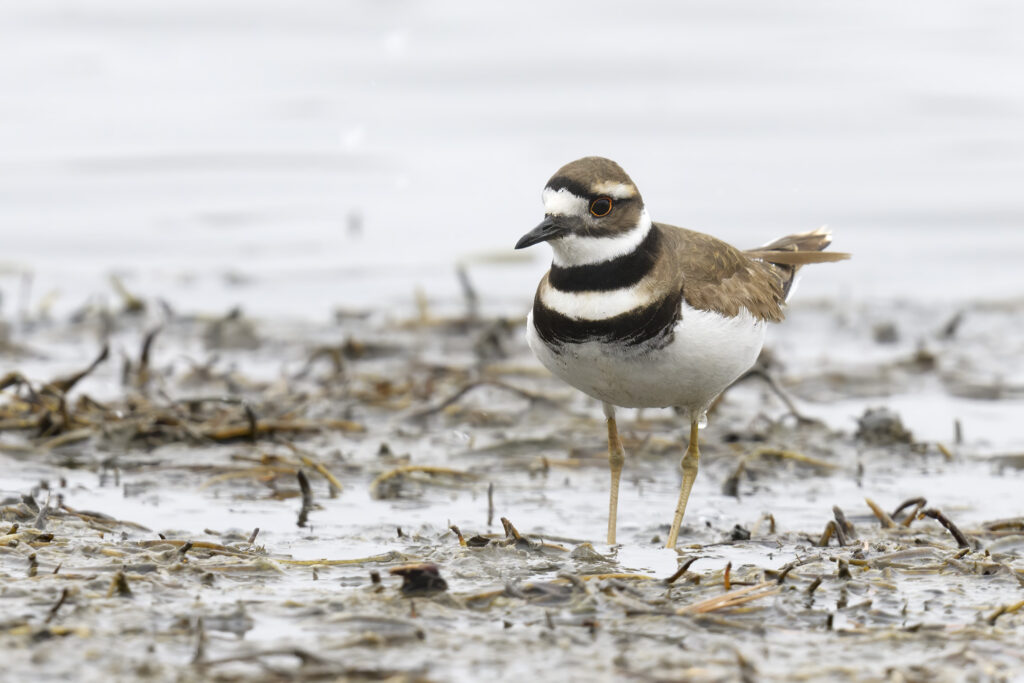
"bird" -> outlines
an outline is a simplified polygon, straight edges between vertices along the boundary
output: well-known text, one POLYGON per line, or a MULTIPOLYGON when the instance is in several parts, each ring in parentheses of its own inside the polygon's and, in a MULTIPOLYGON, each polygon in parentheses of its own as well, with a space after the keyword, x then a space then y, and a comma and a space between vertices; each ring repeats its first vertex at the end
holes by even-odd
POLYGON ((672 407, 687 417, 690 423, 689 440, 680 462, 682 482, 666 546, 674 549, 699 466, 699 431, 706 423, 706 413, 714 399, 754 365, 763 346, 767 324, 782 320, 801 265, 847 259, 849 254, 823 251, 832 241, 826 228, 786 236, 755 249, 741 250, 705 233, 652 221, 636 184, 614 160, 590 155, 562 166, 547 182, 542 193, 544 219, 515 243, 517 251, 546 241, 552 249, 552 264, 538 285, 527 321, 527 343, 540 362, 556 377, 602 403, 606 422, 611 481, 607 541, 615 545, 620 477, 626 459, 616 422, 616 408, 672 407))

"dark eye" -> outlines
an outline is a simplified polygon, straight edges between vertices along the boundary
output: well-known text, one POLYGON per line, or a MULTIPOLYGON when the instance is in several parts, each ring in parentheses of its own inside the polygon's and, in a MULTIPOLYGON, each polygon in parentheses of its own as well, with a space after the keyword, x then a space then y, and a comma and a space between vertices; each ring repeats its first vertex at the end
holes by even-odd
POLYGON ((602 217, 608 215, 612 208, 612 200, 607 197, 600 197, 591 202, 590 209, 591 214, 597 217, 602 217))

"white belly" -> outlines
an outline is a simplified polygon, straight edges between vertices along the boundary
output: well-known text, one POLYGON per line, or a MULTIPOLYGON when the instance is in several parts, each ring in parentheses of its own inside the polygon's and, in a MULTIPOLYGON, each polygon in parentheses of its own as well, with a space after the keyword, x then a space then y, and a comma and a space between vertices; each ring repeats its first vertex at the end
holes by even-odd
POLYGON ((539 338, 533 325, 532 310, 527 321, 527 341, 540 362, 559 378, 594 398, 620 407, 678 407, 688 409, 693 416, 700 415, 722 391, 753 365, 763 345, 766 322, 757 320, 745 310, 734 318, 691 308, 684 303, 681 320, 676 326, 672 342, 662 348, 640 353, 614 344, 595 342, 562 345, 557 353, 539 338))

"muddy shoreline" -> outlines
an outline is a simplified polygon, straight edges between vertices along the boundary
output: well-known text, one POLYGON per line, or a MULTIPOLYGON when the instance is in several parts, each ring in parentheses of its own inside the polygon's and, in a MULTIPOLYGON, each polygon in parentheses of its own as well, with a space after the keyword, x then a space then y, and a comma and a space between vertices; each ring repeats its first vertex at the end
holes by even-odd
POLYGON ((155 302, 127 297, 116 310, 89 309, 62 321, 33 321, 5 339, 0 451, 4 473, 0 552, 1 637, 11 677, 180 680, 461 680, 553 675, 571 679, 818 680, 1009 680, 1024 669, 1019 643, 1024 625, 1024 520, 1016 492, 1024 479, 1015 426, 990 430, 972 411, 1006 423, 1019 402, 1019 351, 1002 336, 1020 313, 1019 304, 979 304, 958 315, 920 306, 853 309, 809 301, 773 330, 762 365, 783 394, 757 376, 730 388, 701 438, 704 461, 677 552, 661 549, 677 485, 683 430, 672 411, 629 412, 620 423, 627 451, 617 548, 602 544, 608 477, 600 407, 548 377, 528 354, 517 319, 422 306, 416 314, 389 318, 348 311, 325 323, 249 319, 240 311, 214 316, 177 314, 155 302), (912 399, 966 410, 962 419, 909 420, 898 408, 912 399))

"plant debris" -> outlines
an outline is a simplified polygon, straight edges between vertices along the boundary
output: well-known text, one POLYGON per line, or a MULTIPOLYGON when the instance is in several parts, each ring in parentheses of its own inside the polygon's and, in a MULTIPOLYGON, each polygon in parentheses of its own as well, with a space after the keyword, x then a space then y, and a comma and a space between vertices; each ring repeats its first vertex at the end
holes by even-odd
MULTIPOLYGON (((950 437, 956 452, 916 441, 893 407, 866 412, 852 435, 827 426, 851 419, 850 410, 827 423, 816 414, 868 395, 873 402, 929 372, 952 394, 968 386, 958 373, 975 361, 958 350, 966 331, 943 338, 922 315, 931 360, 906 357, 902 344, 920 331, 903 322, 878 364, 852 369, 837 363, 819 371, 776 356, 744 382, 724 394, 702 435, 701 472, 676 553, 660 547, 676 495, 684 422, 669 411, 623 412, 619 426, 627 454, 620 508, 620 546, 604 546, 608 454, 601 408, 539 371, 511 318, 490 315, 465 271, 465 300, 450 317, 423 299, 419 317, 387 319, 361 314, 297 328, 249 319, 240 308, 216 316, 184 316, 132 294, 119 282, 118 308, 7 331, 14 354, 0 379, 0 567, 4 588, 0 631, 9 677, 131 676, 159 680, 441 680, 500 675, 533 660, 592 679, 788 680, 935 677, 950 667, 976 677, 1010 678, 1022 668, 1024 519, 1011 502, 1022 475, 1013 450, 993 454, 972 441, 977 426, 950 437), (51 656, 53 639, 73 644, 51 656)), ((828 331, 832 316, 805 310, 828 331)))

